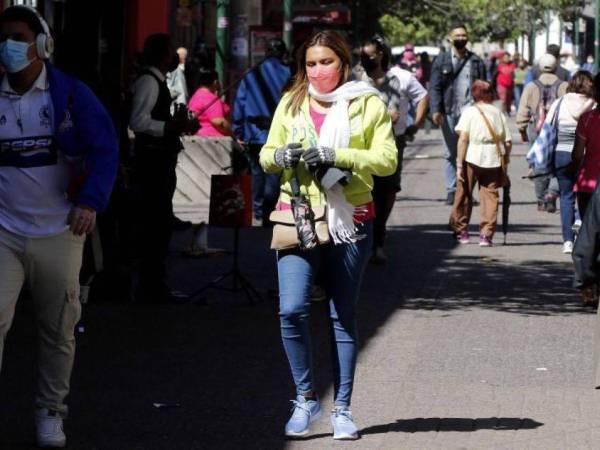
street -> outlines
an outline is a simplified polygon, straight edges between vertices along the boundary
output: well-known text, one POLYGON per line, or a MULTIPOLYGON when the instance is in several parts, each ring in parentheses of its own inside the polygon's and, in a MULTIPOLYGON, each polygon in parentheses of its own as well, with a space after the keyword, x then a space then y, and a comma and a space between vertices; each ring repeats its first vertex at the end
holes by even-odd
MULTIPOLYGON (((71 415, 66 423, 70 449, 84 450, 223 449, 322 449, 342 447, 356 449, 600 449, 600 393, 593 389, 593 347, 594 311, 582 306, 579 296, 571 288, 571 256, 561 254, 560 216, 537 212, 532 182, 520 178, 527 173, 524 145, 516 145, 509 170, 513 182, 509 232, 505 246, 500 228, 491 249, 476 246, 478 207, 471 218, 472 245, 458 246, 446 229, 450 208, 444 204, 441 137, 435 129, 429 136, 421 132, 407 150, 401 192, 389 224, 388 249, 390 260, 386 266, 369 266, 364 280, 358 315, 361 344, 352 409, 363 438, 356 442, 333 442, 327 413, 304 440, 284 441, 283 430, 295 392, 280 338, 276 301, 265 294, 276 287, 275 256, 268 248, 271 231, 264 229, 242 230, 241 269, 266 299, 257 305, 247 305, 243 296, 213 290, 206 293, 208 305, 134 306, 107 301, 85 305, 69 402, 71 415)), ((0 422, 2 449, 28 449, 33 443, 34 430, 32 417, 35 338, 31 306, 26 299, 19 306, 15 324, 7 339, 0 393, 0 422)), ((190 259, 180 255, 192 236, 181 232, 171 245, 169 284, 185 293, 195 290, 230 268, 231 258, 190 259)), ((331 379, 326 304, 313 304, 312 316, 317 384, 325 412, 331 410, 331 379)), ((210 230, 209 246, 231 248, 233 230, 210 230)))

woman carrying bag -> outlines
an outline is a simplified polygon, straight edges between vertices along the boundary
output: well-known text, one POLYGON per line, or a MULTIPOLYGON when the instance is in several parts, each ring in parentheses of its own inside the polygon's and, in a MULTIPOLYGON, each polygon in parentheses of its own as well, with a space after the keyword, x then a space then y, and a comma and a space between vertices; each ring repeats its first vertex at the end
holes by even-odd
POLYGON ((490 247, 496 228, 499 196, 497 190, 507 182, 506 168, 512 147, 511 137, 505 116, 492 104, 494 97, 493 89, 489 82, 478 80, 473 83, 471 90, 475 103, 464 111, 455 129, 459 136, 457 163, 457 191, 449 225, 461 245, 470 243, 468 228, 473 206, 472 194, 476 183, 480 185, 480 211, 481 217, 479 246, 490 247))
POLYGON ((549 118, 556 116, 556 142, 552 168, 559 183, 560 195, 560 210, 563 244, 563 253, 572 254, 575 237, 575 233, 572 228, 575 220, 575 189, 579 161, 574 161, 572 153, 575 145, 576 131, 580 117, 587 112, 593 110, 595 107, 593 78, 589 72, 579 71, 574 75, 569 84, 565 95, 554 102, 548 113, 549 118))
POLYGON ((283 343, 296 387, 296 398, 293 402, 292 415, 285 427, 286 437, 306 436, 310 425, 321 413, 319 399, 314 389, 309 321, 310 306, 309 299, 310 290, 317 273, 329 300, 334 380, 334 407, 331 418, 335 439, 358 439, 358 432, 349 409, 353 385, 358 346, 357 341, 356 307, 362 276, 372 248, 372 221, 374 214, 371 192, 373 183, 372 175, 385 176, 393 174, 397 164, 397 154, 390 117, 376 90, 363 82, 351 81, 351 54, 347 44, 339 33, 332 31, 317 32, 305 42, 296 55, 298 67, 294 83, 282 99, 275 113, 267 142, 261 151, 260 162, 266 173, 282 173, 281 197, 275 215, 293 209, 296 224, 318 219, 319 213, 305 215, 310 220, 299 220, 298 214, 308 206, 316 211, 326 207, 328 238, 315 240, 316 245, 307 245, 303 238, 311 233, 298 232, 301 242, 290 248, 274 245, 277 250, 280 299, 280 319, 283 343), (297 183, 300 191, 291 188, 297 183))

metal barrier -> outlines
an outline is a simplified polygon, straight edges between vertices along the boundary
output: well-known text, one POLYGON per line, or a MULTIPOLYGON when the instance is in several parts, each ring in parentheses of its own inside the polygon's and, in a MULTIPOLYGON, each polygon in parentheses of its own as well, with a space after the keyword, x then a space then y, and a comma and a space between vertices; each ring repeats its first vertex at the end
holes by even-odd
POLYGON ((208 222, 211 180, 211 176, 217 174, 231 174, 232 155, 233 149, 238 145, 231 137, 214 138, 193 136, 183 138, 184 149, 179 156, 177 168, 177 186, 173 201, 175 215, 182 220, 187 220, 195 223, 208 222))

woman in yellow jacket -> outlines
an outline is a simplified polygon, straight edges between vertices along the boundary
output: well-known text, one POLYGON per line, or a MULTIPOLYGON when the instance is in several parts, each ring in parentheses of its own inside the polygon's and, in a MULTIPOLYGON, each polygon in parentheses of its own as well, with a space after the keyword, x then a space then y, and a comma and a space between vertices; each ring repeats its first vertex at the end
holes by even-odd
POLYGON ((390 117, 376 90, 364 82, 351 81, 351 53, 342 36, 335 31, 321 31, 307 40, 297 53, 297 74, 291 88, 283 97, 275 113, 267 142, 261 151, 260 162, 266 173, 283 173, 278 209, 289 209, 292 190, 289 182, 292 177, 298 178, 301 192, 313 207, 326 201, 328 205, 328 225, 332 242, 304 252, 298 249, 279 251, 277 256, 280 298, 280 319, 283 343, 290 365, 297 392, 292 415, 285 428, 286 437, 305 436, 312 422, 320 416, 321 410, 318 397, 314 391, 309 323, 309 294, 317 273, 329 300, 332 340, 335 400, 331 417, 335 439, 358 439, 358 432, 349 409, 357 355, 356 307, 362 276, 371 251, 374 210, 371 193, 373 182, 372 175, 385 176, 393 174, 397 164, 397 154, 390 117), (325 189, 316 175, 327 172, 331 167, 345 171, 346 178, 325 189))

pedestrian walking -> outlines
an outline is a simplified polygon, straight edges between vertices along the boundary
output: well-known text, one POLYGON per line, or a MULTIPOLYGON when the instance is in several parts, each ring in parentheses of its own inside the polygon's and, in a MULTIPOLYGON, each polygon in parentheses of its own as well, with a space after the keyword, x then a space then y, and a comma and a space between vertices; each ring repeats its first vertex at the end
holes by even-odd
POLYGON ((218 96, 221 88, 218 75, 213 69, 208 70, 204 69, 198 75, 199 87, 190 100, 188 108, 195 116, 198 121, 200 127, 196 134, 197 136, 210 137, 215 137, 232 136, 232 131, 230 117, 230 107, 218 96))
POLYGON ((139 198, 137 216, 137 226, 139 231, 138 248, 140 262, 137 285, 135 289, 135 301, 142 303, 166 303, 179 299, 168 287, 165 280, 166 270, 166 260, 173 227, 173 209, 172 200, 176 185, 176 167, 178 154, 183 147, 179 136, 185 134, 193 134, 199 129, 197 120, 188 116, 187 108, 177 108, 173 116, 171 112, 172 98, 166 82, 166 74, 177 67, 179 60, 169 35, 160 33, 151 35, 145 40, 143 52, 143 62, 145 66, 132 88, 132 107, 130 121, 130 128, 135 134, 135 176, 139 198))
POLYGON ((577 169, 574 163, 572 152, 575 144, 576 130, 580 117, 585 113, 593 109, 596 105, 594 97, 594 85, 592 76, 589 72, 581 71, 576 73, 569 83, 566 94, 562 98, 555 101, 550 108, 546 122, 556 124, 557 130, 557 141, 553 163, 553 169, 558 181, 560 192, 560 210, 563 244, 563 253, 569 254, 573 251, 574 233, 572 229, 575 218, 575 196, 574 189, 577 169))
POLYGON ((439 55, 433 64, 429 90, 433 123, 441 127, 444 139, 445 148, 444 157, 444 171, 447 196, 446 203, 451 206, 454 202, 456 187, 456 162, 458 138, 454 130, 464 109, 472 103, 471 86, 474 81, 479 79, 486 80, 486 69, 483 61, 466 47, 468 42, 468 33, 466 25, 459 24, 451 28, 448 38, 452 46, 452 50, 439 55))
POLYGON ((510 54, 506 52, 503 56, 500 64, 498 65, 496 77, 496 86, 498 95, 502 104, 503 112, 509 116, 510 116, 513 99, 513 94, 515 82, 514 81, 516 66, 511 59, 510 54))
POLYGON ((397 67, 390 67, 389 63, 391 50, 382 38, 377 35, 363 43, 361 54, 361 64, 363 68, 364 81, 367 81, 379 90, 392 119, 395 138, 398 151, 398 165, 395 173, 388 177, 374 177, 374 183, 373 194, 376 212, 374 223, 374 241, 372 263, 382 263, 388 260, 384 248, 387 221, 393 209, 397 194, 401 189, 401 177, 403 156, 407 138, 411 138, 422 126, 426 118, 429 101, 428 93, 412 73, 407 70, 397 67), (416 105, 416 115, 413 123, 408 126, 410 104, 416 105))
POLYGON ((515 108, 518 110, 521 98, 524 90, 525 80, 529 67, 528 61, 521 57, 519 57, 516 69, 514 75, 514 100, 515 108))
POLYGON ((274 113, 283 91, 290 79, 290 68, 284 61, 287 54, 287 48, 281 39, 270 39, 268 45, 266 59, 246 75, 239 84, 233 104, 233 132, 238 141, 247 149, 247 157, 252 177, 253 221, 256 226, 268 221, 269 212, 274 208, 279 192, 279 174, 266 174, 261 167, 259 161, 259 153, 267 139, 269 122, 274 113))
MULTIPOLYGON (((568 83, 560 79, 555 73, 559 63, 554 56, 548 53, 541 57, 538 64, 541 71, 539 78, 526 85, 523 92, 517 113, 516 122, 523 142, 535 142, 548 115, 549 110, 555 100, 562 97, 566 92, 568 83)), ((557 187, 551 188, 552 175, 533 168, 531 172, 534 177, 534 189, 537 201, 537 207, 538 211, 556 212, 556 200, 558 196, 557 187)))
POLYGON ((512 145, 511 137, 506 118, 499 109, 493 105, 494 95, 491 83, 479 80, 473 83, 472 92, 475 103, 464 111, 455 130, 459 135, 457 163, 457 193, 450 218, 449 225, 460 244, 468 244, 470 240, 468 230, 473 204, 473 192, 475 185, 479 182, 480 210, 480 232, 479 245, 483 247, 491 247, 496 229, 499 198, 498 188, 503 186, 512 145))
MULTIPOLYGON (((555 57, 557 62, 557 66, 555 72, 556 75, 560 80, 568 82, 571 78, 571 73, 564 66, 560 65, 561 57, 561 47, 556 44, 549 44, 546 49, 546 53, 551 55, 555 57)), ((526 79, 526 85, 530 82, 539 78, 543 72, 542 68, 540 64, 535 64, 530 73, 526 79)))
POLYGON ((596 188, 598 177, 600 177, 600 74, 597 74, 594 79, 594 85, 596 104, 596 108, 583 114, 580 118, 577 126, 575 142, 575 147, 573 151, 573 156, 574 166, 579 168, 574 189, 576 193, 578 210, 582 219, 584 217, 593 192, 596 188))
POLYGON ((297 53, 297 73, 292 86, 279 103, 267 141, 260 154, 261 164, 267 173, 283 173, 279 209, 290 209, 292 191, 301 191, 314 209, 323 203, 324 197, 329 208, 327 215, 330 243, 308 250, 293 249, 277 251, 279 280, 281 333, 296 389, 292 415, 285 427, 286 437, 306 436, 310 425, 321 413, 320 402, 314 386, 309 320, 309 294, 314 279, 318 276, 329 300, 334 383, 334 408, 331 414, 334 439, 358 439, 358 432, 350 408, 358 348, 356 322, 357 302, 362 278, 372 247, 374 208, 371 191, 373 175, 391 176, 396 168, 398 151, 395 144, 390 116, 376 89, 364 82, 350 81, 352 72, 350 48, 339 33, 329 30, 316 33, 305 42, 297 53), (347 184, 342 188, 339 182, 325 189, 325 180, 332 167, 352 173, 341 181, 347 184), (325 172, 322 183, 315 181, 315 175, 325 172), (287 180, 299 180, 295 190, 287 180))
POLYGON ((35 398, 35 425, 37 445, 47 447, 63 447, 67 444, 62 422, 67 413, 65 400, 70 390, 70 381, 75 353, 74 327, 80 319, 79 280, 85 236, 95 228, 96 214, 106 207, 116 175, 118 163, 118 143, 113 124, 105 109, 89 88, 78 80, 56 69, 48 60, 52 54, 53 42, 48 25, 35 9, 25 6, 12 6, 0 13, 0 63, 5 71, 0 80, 0 139, 2 143, 0 164, 0 362, 6 337, 13 319, 16 303, 23 285, 27 280, 33 301, 38 335, 37 374, 37 392, 35 398))

